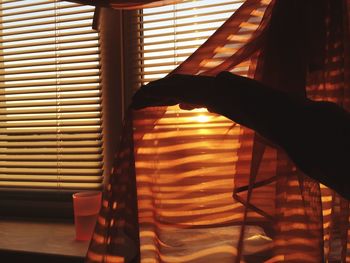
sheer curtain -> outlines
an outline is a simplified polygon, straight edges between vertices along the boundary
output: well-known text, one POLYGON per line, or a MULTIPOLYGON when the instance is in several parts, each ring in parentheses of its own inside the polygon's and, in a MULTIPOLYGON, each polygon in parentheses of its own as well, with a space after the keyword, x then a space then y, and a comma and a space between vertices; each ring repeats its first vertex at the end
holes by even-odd
MULTIPOLYGON (((299 171, 282 151, 272 147, 252 131, 221 117, 202 110, 187 112, 176 107, 158 108, 129 112, 125 120, 121 146, 115 157, 115 164, 104 193, 103 204, 87 257, 87 262, 303 262, 350 262, 348 253, 349 203, 334 192, 303 174, 299 171)), ((300 0, 281 1, 275 0, 248 0, 202 46, 173 72, 178 73, 214 75, 224 70, 257 79, 269 86, 302 96, 306 95, 314 99, 335 101, 349 111, 349 3, 345 0, 312 0, 307 2, 300 0)))

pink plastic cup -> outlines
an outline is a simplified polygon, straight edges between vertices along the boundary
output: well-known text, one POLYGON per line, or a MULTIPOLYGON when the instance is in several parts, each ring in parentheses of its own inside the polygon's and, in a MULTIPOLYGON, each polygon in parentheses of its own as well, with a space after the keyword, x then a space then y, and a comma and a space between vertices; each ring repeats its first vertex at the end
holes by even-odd
POLYGON ((83 241, 87 241, 91 239, 101 205, 102 193, 97 191, 87 191, 85 192, 80 192, 73 194, 73 199, 74 213, 76 236, 76 240, 83 241))

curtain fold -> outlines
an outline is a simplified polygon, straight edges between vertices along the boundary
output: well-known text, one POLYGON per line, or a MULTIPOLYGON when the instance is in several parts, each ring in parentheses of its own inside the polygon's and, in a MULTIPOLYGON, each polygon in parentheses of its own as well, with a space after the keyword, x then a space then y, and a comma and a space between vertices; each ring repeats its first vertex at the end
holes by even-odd
MULTIPOLYGON (((349 202, 330 189, 309 178, 296 168, 284 152, 273 147, 257 134, 224 118, 201 109, 189 112, 174 107, 155 107, 129 113, 126 118, 122 143, 116 155, 110 181, 104 192, 103 205, 87 257, 87 262, 280 262, 350 262, 349 251, 349 202)), ((345 0, 314 0, 306 2, 301 0, 247 0, 206 42, 172 73, 215 75, 224 70, 256 79, 272 87, 300 96, 308 96, 313 99, 334 101, 349 110, 349 3, 345 0)), ((303 130, 296 124, 295 131, 303 130)))

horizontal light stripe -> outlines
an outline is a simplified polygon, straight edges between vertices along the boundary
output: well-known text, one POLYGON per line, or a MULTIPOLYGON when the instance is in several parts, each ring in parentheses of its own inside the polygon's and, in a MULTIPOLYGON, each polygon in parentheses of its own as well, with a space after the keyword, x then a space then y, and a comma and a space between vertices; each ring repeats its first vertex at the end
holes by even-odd
MULTIPOLYGON (((17 114, 9 115, 11 114, 4 115, 0 115, 0 121, 24 121, 28 122, 28 120, 36 121, 37 120, 51 120, 55 118, 59 118, 60 120, 73 119, 77 118, 81 119, 92 118, 97 118, 101 117, 101 113, 98 111, 94 112, 90 112, 74 113, 62 113, 56 114, 58 113, 36 114, 17 114)), ((0 137, 1 139, 1 134, 0 137)))
POLYGON ((59 171, 61 175, 68 174, 72 174, 77 175, 86 174, 87 176, 92 175, 100 175, 101 173, 101 169, 94 168, 88 167, 90 168, 86 168, 82 167, 78 169, 70 168, 66 168, 58 167, 54 168, 38 167, 30 167, 30 169, 27 167, 10 168, 6 167, 7 168, 0 167, 0 174, 7 173, 26 173, 30 170, 31 173, 36 174, 52 174, 58 176, 60 176, 56 173, 59 171))
POLYGON ((62 154, 70 154, 74 153, 79 154, 94 153, 98 153, 100 154, 102 150, 100 149, 101 144, 95 143, 97 144, 90 147, 86 147, 86 145, 82 146, 76 145, 71 145, 72 147, 71 148, 67 147, 57 148, 57 145, 50 148, 45 146, 41 146, 35 145, 36 148, 32 147, 33 148, 16 148, 18 147, 10 148, 1 148, 3 146, 0 146, 0 152, 0 153, 13 154, 57 154, 57 152, 61 153, 62 154))
POLYGON ((15 134, 36 134, 41 133, 39 134, 52 133, 63 132, 70 133, 84 133, 100 131, 102 129, 101 126, 97 125, 94 126, 90 125, 91 126, 67 126, 55 127, 51 126, 47 127, 48 126, 42 127, 26 127, 12 128, 8 128, 4 129, 0 128, 0 133, 15 134))
POLYGON ((70 154, 60 155, 8 155, 0 154, 0 160, 5 161, 18 160, 29 161, 27 160, 40 161, 55 160, 66 161, 87 160, 93 161, 96 160, 101 160, 101 156, 97 154, 88 154, 90 155, 84 154, 74 155, 70 154))
POLYGON ((24 182, 4 181, 0 180, 0 187, 28 188, 35 189, 58 189, 73 190, 77 191, 78 190, 84 190, 101 189, 102 185, 101 183, 67 183, 58 181, 56 182, 24 182))
MULTIPOLYGON (((56 44, 56 41, 54 37, 50 38, 36 39, 31 40, 16 42, 10 42, 8 41, 3 43, 0 49, 1 50, 8 48, 16 48, 27 47, 32 46, 39 47, 43 45, 54 44, 56 44)), ((68 37, 61 37, 60 42, 60 44, 67 43, 73 43, 77 42, 79 43, 83 41, 89 41, 93 40, 97 41, 98 40, 98 36, 94 33, 90 33, 85 35, 68 37)))
MULTIPOLYGON (((0 30, 6 30, 19 28, 35 26, 44 25, 51 25, 49 24, 55 23, 55 18, 51 16, 48 16, 48 17, 34 19, 17 20, 12 22, 2 23, 4 24, 0 25, 0 30)), ((60 23, 69 22, 74 22, 78 19, 89 20, 94 17, 90 11, 85 11, 87 12, 73 14, 75 15, 74 16, 69 14, 65 16, 61 16, 60 21, 60 23)))
MULTIPOLYGON (((29 114, 36 113, 48 113, 57 112, 57 106, 44 106, 46 107, 38 106, 32 106, 28 107, 24 107, 4 108, 0 108, 0 114, 10 114, 27 113, 31 113, 29 114)), ((93 110, 100 109, 100 105, 98 100, 95 104, 81 105, 82 104, 76 105, 61 105, 60 108, 60 112, 67 112, 74 111, 81 112, 86 110, 88 111, 93 110)))
POLYGON ((20 142, 27 141, 38 141, 57 140, 58 136, 61 140, 68 140, 73 141, 80 140, 84 140, 88 139, 97 140, 101 139, 102 135, 99 133, 89 133, 87 134, 53 134, 29 135, 22 135, 12 136, 5 134, 1 134, 0 137, 0 141, 22 141, 20 142))
POLYGON ((61 78, 57 79, 27 80, 25 83, 20 81, 9 81, 5 84, 1 82, 0 83, 0 90, 1 88, 14 87, 26 87, 41 85, 47 85, 74 84, 95 83, 100 81, 100 77, 96 75, 92 76, 87 75, 86 77, 80 77, 61 78))
POLYGON ((13 167, 17 167, 40 168, 53 167, 53 169, 72 168, 82 169, 83 168, 92 168, 101 167, 103 163, 99 162, 81 162, 77 161, 71 162, 65 162, 64 160, 60 160, 55 162, 45 161, 40 161, 36 162, 32 161, 20 161, 22 162, 14 161, 1 161, 0 159, 0 166, 3 167, 7 167, 7 171, 11 171, 12 166, 13 167))
MULTIPOLYGON (((51 182, 56 182, 57 180, 57 175, 36 175, 38 176, 28 174, 22 175, 15 175, 11 174, 9 175, 0 175, 0 180, 3 181, 10 181, 29 182, 27 181, 34 182, 40 182, 44 181, 51 182)), ((59 181, 62 182, 84 182, 86 183, 91 182, 95 183, 97 182, 101 182, 101 176, 73 176, 69 176, 63 175, 59 177, 59 181)))
POLYGON ((91 33, 91 28, 89 27, 86 27, 82 28, 76 28, 78 29, 73 28, 69 30, 65 30, 58 32, 47 31, 44 33, 39 32, 39 33, 26 34, 18 35, 16 34, 8 36, 6 39, 0 39, 0 43, 2 44, 7 42, 11 43, 15 41, 36 40, 40 37, 41 38, 52 38, 57 36, 58 37, 69 37, 73 38, 82 35, 91 33))
POLYGON ((9 188, 73 190, 86 189, 97 189, 101 187, 103 162, 102 152, 101 101, 99 53, 99 35, 92 28, 94 8, 89 6, 81 6, 71 2, 42 0, 1 1, 0 6, 0 167, 0 186, 9 188))

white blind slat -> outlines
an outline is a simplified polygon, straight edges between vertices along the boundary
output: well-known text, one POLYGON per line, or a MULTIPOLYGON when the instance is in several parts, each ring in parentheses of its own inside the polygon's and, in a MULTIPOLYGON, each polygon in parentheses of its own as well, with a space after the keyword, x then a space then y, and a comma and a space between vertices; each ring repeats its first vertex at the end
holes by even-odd
POLYGON ((101 189, 102 185, 102 183, 80 183, 82 182, 74 183, 70 183, 60 182, 59 180, 56 182, 22 182, 4 181, 0 180, 0 187, 13 188, 20 188, 41 189, 58 189, 73 190, 77 191, 78 190, 97 190, 101 189))
POLYGON ((11 136, 6 134, 2 135, 0 135, 0 141, 22 141, 20 142, 29 141, 52 141, 50 140, 56 141, 58 137, 62 140, 74 141, 89 140, 96 141, 98 142, 102 137, 103 136, 99 133, 90 133, 86 134, 59 134, 59 136, 56 134, 51 134, 29 135, 23 135, 11 136))
MULTIPOLYGON (((38 147, 36 148, 16 148, 18 147, 10 148, 1 148, 3 146, 0 146, 0 150, 1 153, 14 154, 57 154, 57 147, 56 149, 54 145, 51 149, 46 146, 43 148, 38 147)), ((65 153, 66 154, 76 153, 80 154, 91 153, 96 153, 100 154, 101 152, 100 148, 101 144, 98 144, 91 147, 84 147, 76 148, 79 147, 78 145, 74 147, 69 148, 65 146, 65 147, 61 148, 60 151, 61 154, 65 153)))
MULTIPOLYGON (((19 182, 24 181, 28 181, 43 182, 41 181, 56 182, 57 180, 57 176, 53 175, 34 175, 26 174, 22 175, 12 174, 3 174, 5 175, 0 175, 0 180, 7 181, 19 181, 19 182)), ((62 175, 64 176, 60 176, 60 182, 92 182, 96 183, 97 182, 101 182, 101 177, 99 176, 76 176, 62 175)))
MULTIPOLYGON (((39 113, 48 113, 57 112, 57 107, 55 106, 48 106, 44 107, 38 106, 29 106, 31 107, 26 107, 0 108, 0 114, 13 114, 26 113, 30 114, 39 113)), ((60 106, 61 112, 81 112, 85 111, 98 110, 101 108, 98 100, 95 104, 81 105, 62 105, 60 106)))

